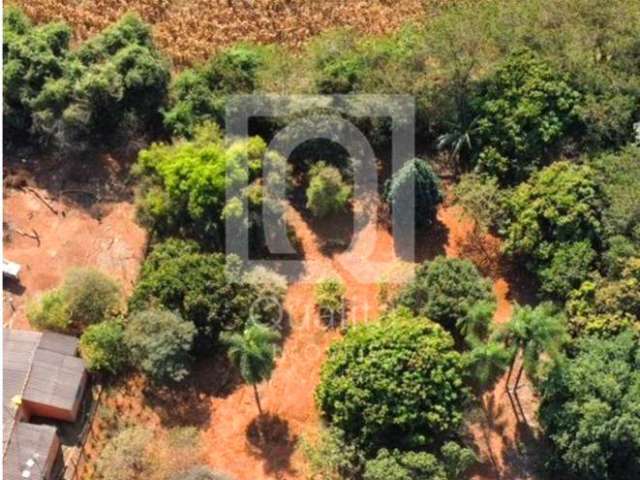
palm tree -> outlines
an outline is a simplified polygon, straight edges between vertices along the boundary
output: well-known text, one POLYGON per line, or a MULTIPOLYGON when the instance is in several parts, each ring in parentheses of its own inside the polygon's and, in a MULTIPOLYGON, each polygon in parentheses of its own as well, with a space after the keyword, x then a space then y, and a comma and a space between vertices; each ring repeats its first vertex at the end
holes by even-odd
POLYGON ((460 173, 461 167, 467 164, 472 152, 474 148, 474 138, 478 128, 478 117, 468 119, 467 115, 459 114, 456 122, 449 122, 449 131, 439 136, 437 140, 437 148, 441 150, 445 149, 449 150, 451 159, 454 163, 456 173, 460 173))
POLYGON ((534 371, 541 358, 542 354, 546 354, 551 359, 556 358, 560 353, 561 349, 567 338, 564 317, 551 302, 545 302, 533 308, 529 306, 517 306, 510 322, 505 325, 503 330, 498 337, 509 347, 513 348, 513 353, 507 379, 507 389, 515 364, 517 353, 521 352, 523 360, 517 375, 513 390, 517 391, 524 367, 529 371, 534 371))
POLYGON ((463 336, 468 345, 472 348, 481 343, 489 335, 491 327, 491 321, 496 310, 496 306, 495 302, 485 300, 481 300, 472 305, 465 316, 459 318, 456 322, 456 327, 463 336))
POLYGON ((258 391, 257 384, 270 378, 275 366, 275 358, 279 351, 277 343, 281 337, 279 333, 266 325, 256 322, 252 322, 240 333, 226 333, 222 335, 222 340, 228 347, 228 355, 230 360, 239 370, 244 380, 249 384, 253 386, 255 398, 260 416, 263 414, 258 391))

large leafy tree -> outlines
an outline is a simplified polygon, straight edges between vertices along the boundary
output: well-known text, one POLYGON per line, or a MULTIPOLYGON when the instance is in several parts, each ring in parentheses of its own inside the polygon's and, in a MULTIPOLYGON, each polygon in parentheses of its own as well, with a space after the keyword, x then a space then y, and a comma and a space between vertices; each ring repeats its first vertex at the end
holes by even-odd
POLYGON ((177 76, 171 86, 171 107, 164 115, 165 124, 174 135, 189 137, 193 135, 198 124, 209 121, 224 125, 227 104, 229 96, 241 93, 250 93, 257 87, 258 73, 265 60, 267 48, 247 44, 235 46, 214 55, 206 64, 190 69, 186 69, 177 76))
POLYGON ((191 352, 196 331, 194 324, 184 320, 179 316, 168 311, 158 310, 146 310, 133 314, 129 319, 124 336, 124 341, 129 351, 133 364, 147 374, 154 381, 160 383, 182 381, 189 373, 192 360, 191 352))
POLYGON ((570 333, 576 336, 594 334, 609 336, 617 334, 629 327, 636 325, 640 322, 640 258, 631 258, 625 263, 619 278, 603 278, 599 276, 593 279, 585 281, 579 288, 571 292, 565 306, 570 333))
MULTIPOLYGON (((440 324, 451 331, 456 331, 456 325, 463 325, 473 306, 479 302, 487 302, 495 307, 495 299, 490 282, 483 278, 477 269, 470 261, 462 259, 448 258, 440 256, 430 262, 426 262, 417 269, 415 278, 404 287, 399 293, 396 303, 408 307, 417 314, 422 315, 440 324)), ((484 316, 484 321, 490 320, 491 316, 484 316)), ((474 327, 482 328, 479 324, 474 327)))
POLYGON ((363 448, 371 450, 387 446, 392 448, 433 446, 454 433, 462 419, 462 411, 467 392, 463 384, 463 366, 460 354, 454 350, 452 337, 438 325, 424 318, 414 318, 407 309, 393 312, 378 322, 351 328, 343 339, 332 345, 322 369, 321 381, 316 391, 316 400, 319 408, 329 423, 344 431, 348 440, 355 441, 363 448))
POLYGON ((475 101, 478 118, 477 132, 482 148, 477 161, 481 169, 500 178, 503 183, 512 183, 523 178, 546 159, 564 136, 569 133, 576 120, 575 108, 580 98, 579 93, 571 87, 566 76, 560 73, 530 50, 521 50, 509 56, 483 84, 475 101))
POLYGON ((259 383, 269 379, 275 367, 275 358, 278 352, 277 342, 280 338, 280 334, 268 326, 258 323, 251 323, 240 333, 228 333, 223 336, 223 341, 228 347, 228 355, 233 364, 238 368, 244 380, 254 388, 254 394, 259 413, 263 414, 257 387, 259 383))
POLYGON ((140 153, 132 172, 142 181, 137 196, 137 218, 158 236, 183 235, 217 246, 222 246, 225 232, 224 227, 226 218, 239 217, 246 213, 250 220, 250 225, 259 230, 259 221, 244 210, 243 199, 252 211, 265 204, 277 220, 282 212, 281 204, 265 195, 258 177, 262 174, 263 159, 269 162, 271 174, 268 180, 278 189, 277 183, 285 182, 286 162, 274 152, 267 152, 265 142, 257 136, 225 146, 218 128, 210 124, 197 129, 193 140, 170 144, 155 144, 140 153), (227 194, 235 191, 237 195, 228 201, 227 194))
POLYGON ((257 294, 260 290, 256 286, 242 281, 239 258, 232 256, 201 253, 194 242, 178 240, 168 240, 155 246, 142 267, 140 278, 129 301, 129 307, 133 312, 156 306, 179 312, 183 318, 196 326, 198 334, 195 342, 196 352, 204 354, 210 353, 216 345, 220 331, 241 329, 252 313, 259 316, 261 310, 252 311, 252 306, 256 306, 257 294))
POLYGON ((593 171, 590 167, 562 161, 553 164, 536 173, 526 182, 517 187, 509 199, 509 220, 506 227, 505 253, 524 257, 530 270, 546 280, 545 290, 560 297, 567 293, 566 287, 577 288, 592 268, 590 261, 601 248, 604 234, 602 217, 605 204, 605 197, 595 180, 593 171))
POLYGON ((14 8, 9 8, 4 12, 3 61, 4 70, 3 79, 3 117, 5 133, 5 141, 21 136, 26 139, 32 131, 33 123, 33 104, 41 93, 46 83, 60 79, 65 73, 65 58, 68 53, 71 34, 70 28, 64 24, 56 23, 39 26, 33 26, 28 18, 21 11, 14 8))
POLYGON ((542 400, 540 410, 540 417, 546 433, 554 448, 555 454, 553 464, 559 472, 568 473, 587 480, 619 480, 637 478, 640 474, 640 345, 636 334, 628 332, 611 338, 588 337, 578 342, 576 356, 558 362, 542 385, 542 400))
POLYGON ((168 64, 154 47, 149 27, 136 15, 126 15, 116 23, 74 50, 69 50, 70 29, 57 23, 33 28, 19 13, 11 11, 7 19, 8 34, 5 38, 5 89, 12 93, 5 99, 5 117, 11 127, 23 134, 29 134, 43 142, 52 141, 62 148, 74 148, 88 141, 109 141, 116 131, 128 132, 159 125, 160 107, 164 104, 170 75, 168 64))

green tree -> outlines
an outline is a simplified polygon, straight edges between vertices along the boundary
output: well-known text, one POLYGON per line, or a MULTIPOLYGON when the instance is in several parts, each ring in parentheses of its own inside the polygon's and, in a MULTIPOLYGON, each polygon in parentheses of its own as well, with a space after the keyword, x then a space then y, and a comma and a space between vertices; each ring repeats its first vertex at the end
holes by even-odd
POLYGON ((600 252, 604 234, 602 216, 605 198, 595 180, 593 170, 587 166, 561 161, 553 164, 534 174, 529 181, 518 186, 510 197, 508 207, 509 219, 506 226, 506 239, 503 250, 508 254, 524 257, 530 270, 549 282, 548 290, 561 295, 567 291, 562 285, 566 280, 576 287, 588 272, 587 260, 595 255, 590 251, 600 252), (565 260, 570 268, 563 272, 562 265, 565 260))
POLYGON ((466 398, 466 390, 462 384, 463 366, 460 354, 453 350, 453 340, 440 326, 424 318, 414 318, 407 309, 398 311, 377 322, 350 328, 342 339, 331 346, 325 363, 322 368, 321 381, 316 390, 316 401, 320 410, 330 424, 344 431, 347 440, 356 442, 360 447, 370 451, 382 447, 419 447, 430 446, 455 431, 462 419, 462 406, 466 398))
POLYGON ((503 328, 497 338, 503 341, 508 348, 512 349, 511 363, 507 380, 507 388, 513 371, 518 353, 522 355, 522 361, 512 390, 517 391, 524 368, 535 376, 540 370, 543 354, 550 359, 556 359, 561 353, 562 347, 567 340, 565 321, 564 317, 551 302, 546 302, 533 308, 529 306, 517 306, 512 318, 503 328))
POLYGON ((427 162, 419 159, 412 159, 404 164, 385 185, 385 198, 401 224, 407 223, 407 209, 413 205, 415 225, 419 227, 425 227, 431 225, 435 219, 437 207, 442 202, 442 196, 440 190, 440 181, 427 162))
POLYGON ((97 324, 118 314, 123 306, 121 287, 109 277, 97 270, 90 268, 75 268, 68 271, 62 285, 58 288, 45 293, 39 300, 30 304, 27 313, 30 322, 36 327, 42 329, 51 329, 63 332, 80 332, 90 325, 97 324))
POLYGON ((640 389, 640 343, 635 333, 627 332, 611 338, 587 337, 578 342, 575 357, 565 358, 557 363, 542 384, 542 399, 540 409, 541 422, 554 448, 555 455, 550 463, 559 472, 588 480, 619 480, 637 478, 640 474, 640 411, 638 404, 640 389))
POLYGON ((361 478, 366 459, 363 450, 351 441, 347 440, 343 431, 334 427, 329 427, 322 430, 317 440, 313 443, 308 442, 306 438, 302 440, 302 450, 309 464, 313 477, 322 480, 337 480, 361 478))
POLYGON ((345 301, 346 287, 340 279, 330 277, 321 280, 316 284, 314 293, 316 304, 321 311, 330 313, 331 314, 337 314, 343 310, 345 301))
POLYGON ((61 78, 65 72, 65 59, 68 53, 71 30, 67 25, 59 23, 46 24, 41 26, 33 26, 28 18, 18 9, 10 7, 4 12, 3 61, 4 72, 3 77, 3 117, 5 132, 5 141, 27 140, 33 132, 33 105, 47 83, 61 78))
POLYGON ((242 329, 252 312, 252 308, 258 299, 259 288, 242 280, 240 261, 237 257, 230 255, 200 253, 196 243, 179 240, 168 240, 154 246, 142 267, 139 280, 129 300, 129 309, 134 312, 160 306, 168 310, 178 312, 183 318, 196 326, 195 353, 206 355, 216 346, 221 331, 242 329))
MULTIPOLYGON (((132 170, 141 182, 136 199, 138 220, 160 238, 173 235, 186 236, 217 247, 224 245, 225 234, 234 234, 224 231, 225 218, 241 217, 245 212, 242 201, 246 200, 248 208, 255 209, 265 205, 276 219, 282 215, 282 205, 265 194, 259 179, 264 163, 269 162, 271 173, 270 182, 277 188, 276 183, 286 182, 286 163, 282 157, 272 152, 267 152, 265 142, 257 137, 225 144, 219 130, 215 125, 207 124, 195 130, 195 139, 174 144, 155 144, 139 153, 137 161, 132 170), (228 192, 236 192, 232 199, 227 199, 228 192)), ((254 216, 250 217, 250 227, 261 230, 254 216)))
POLYGON ((269 379, 275 367, 275 359, 279 350, 277 343, 280 339, 280 334, 266 325, 258 323, 252 323, 245 328, 242 333, 224 333, 223 340, 228 347, 228 355, 230 360, 239 370, 244 380, 253 387, 256 402, 260 416, 263 416, 257 385, 262 382, 269 379))
POLYGON ((311 167, 309 174, 309 185, 306 191, 307 201, 307 206, 313 214, 318 217, 322 217, 342 211, 346 208, 348 202, 351 194, 351 187, 345 184, 340 171, 336 168, 328 165, 324 162, 318 162, 311 167))
POLYGON ((363 480, 413 480, 418 479, 441 480, 459 480, 463 478, 463 473, 477 461, 472 451, 453 442, 448 442, 441 448, 440 459, 428 452, 418 452, 380 449, 375 458, 366 462, 363 480))
POLYGON ((440 324, 450 331, 454 331, 458 322, 462 325, 466 320, 472 307, 479 302, 487 302, 492 303, 495 310, 495 299, 490 282, 483 278, 475 266, 468 260, 443 257, 439 256, 430 262, 426 262, 417 269, 415 278, 404 287, 399 293, 396 304, 408 307, 417 314, 422 315, 440 324))
POLYGON ((90 142, 111 141, 115 132, 130 134, 143 128, 148 130, 159 124, 160 108, 164 104, 170 75, 168 64, 154 47, 149 27, 134 15, 125 15, 116 23, 73 50, 68 49, 71 33, 68 27, 60 24, 51 24, 33 28, 12 13, 7 23, 11 32, 5 40, 5 85, 15 96, 6 99, 8 121, 13 127, 31 133, 32 137, 44 143, 52 141, 60 148, 72 149, 90 142))
POLYGON ((588 335, 599 335, 608 336, 615 335, 630 327, 637 325, 640 320, 640 258, 631 258, 625 264, 619 278, 615 279, 609 279, 598 276, 591 280, 585 281, 579 288, 571 292, 565 306, 570 332, 573 336, 588 335))
POLYGON ((397 450, 390 451, 382 448, 378 453, 375 459, 369 460, 366 464, 365 471, 363 477, 364 480, 411 480, 421 478, 433 480, 448 480, 444 467, 442 465, 434 455, 424 452, 401 452, 397 450))
POLYGON ((493 227, 497 226, 503 214, 504 204, 504 195, 497 183, 496 178, 475 173, 467 173, 461 177, 459 181, 454 187, 455 201, 463 210, 464 214, 471 218, 474 222, 474 232, 475 240, 479 242, 486 233, 493 227))
POLYGON ((558 72, 548 63, 529 50, 523 50, 514 53, 506 59, 489 78, 482 83, 481 91, 474 101, 478 117, 478 130, 479 142, 482 146, 478 158, 478 165, 481 170, 498 177, 502 183, 513 183, 524 178, 534 169, 549 157, 555 147, 571 130, 576 122, 575 108, 580 99, 579 93, 571 87, 566 76, 558 72))
POLYGON ((178 382, 184 379, 189 373, 192 360, 191 352, 196 331, 193 324, 168 311, 154 310, 147 310, 135 313, 130 317, 125 330, 124 339, 125 344, 129 351, 133 364, 145 373, 149 375, 152 380, 159 383, 172 382, 178 382))
POLYGON ((242 44, 231 47, 216 54, 206 63, 191 69, 186 69, 179 74, 172 83, 170 95, 171 99, 170 108, 164 113, 164 123, 175 136, 189 137, 193 136, 197 125, 210 120, 224 126, 227 102, 230 95, 242 93, 252 93, 257 86, 258 74, 268 57, 268 48, 249 44, 242 44))
POLYGON ((91 325, 85 330, 80 339, 79 349, 82 357, 84 359, 88 369, 93 372, 102 372, 114 375, 119 373, 128 363, 128 353, 124 341, 124 328, 121 322, 117 320, 107 320, 97 324, 91 325))

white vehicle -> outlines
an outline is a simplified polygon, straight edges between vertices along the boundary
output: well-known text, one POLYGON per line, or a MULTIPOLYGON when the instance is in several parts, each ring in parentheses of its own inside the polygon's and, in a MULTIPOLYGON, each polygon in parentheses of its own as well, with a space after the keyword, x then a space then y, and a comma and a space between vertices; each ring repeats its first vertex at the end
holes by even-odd
POLYGON ((2 260, 3 272, 3 277, 7 277, 18 281, 21 268, 19 264, 4 259, 2 260))

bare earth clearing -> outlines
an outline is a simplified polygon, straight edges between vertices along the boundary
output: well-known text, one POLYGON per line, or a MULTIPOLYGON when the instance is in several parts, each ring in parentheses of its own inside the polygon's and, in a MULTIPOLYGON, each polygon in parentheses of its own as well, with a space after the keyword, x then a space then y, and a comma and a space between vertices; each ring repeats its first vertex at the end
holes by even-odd
MULTIPOLYGON (((27 303, 44 291, 58 286, 69 268, 91 266, 102 270, 120 282, 126 293, 130 292, 145 254, 146 232, 135 223, 133 205, 128 197, 122 193, 122 186, 118 185, 115 191, 104 192, 85 182, 89 171, 99 176, 118 177, 118 168, 114 162, 97 172, 90 164, 78 169, 79 182, 61 182, 65 175, 58 170, 55 164, 49 169, 38 167, 41 173, 34 178, 23 169, 9 167, 5 172, 3 233, 5 258, 21 264, 20 284, 7 281, 3 290, 4 304, 4 324, 17 328, 30 329, 25 310, 27 303), (102 198, 106 201, 95 201, 102 198)), ((110 178, 115 183, 121 183, 116 178, 110 178)), ((5 159, 5 165, 12 162, 5 159)))

